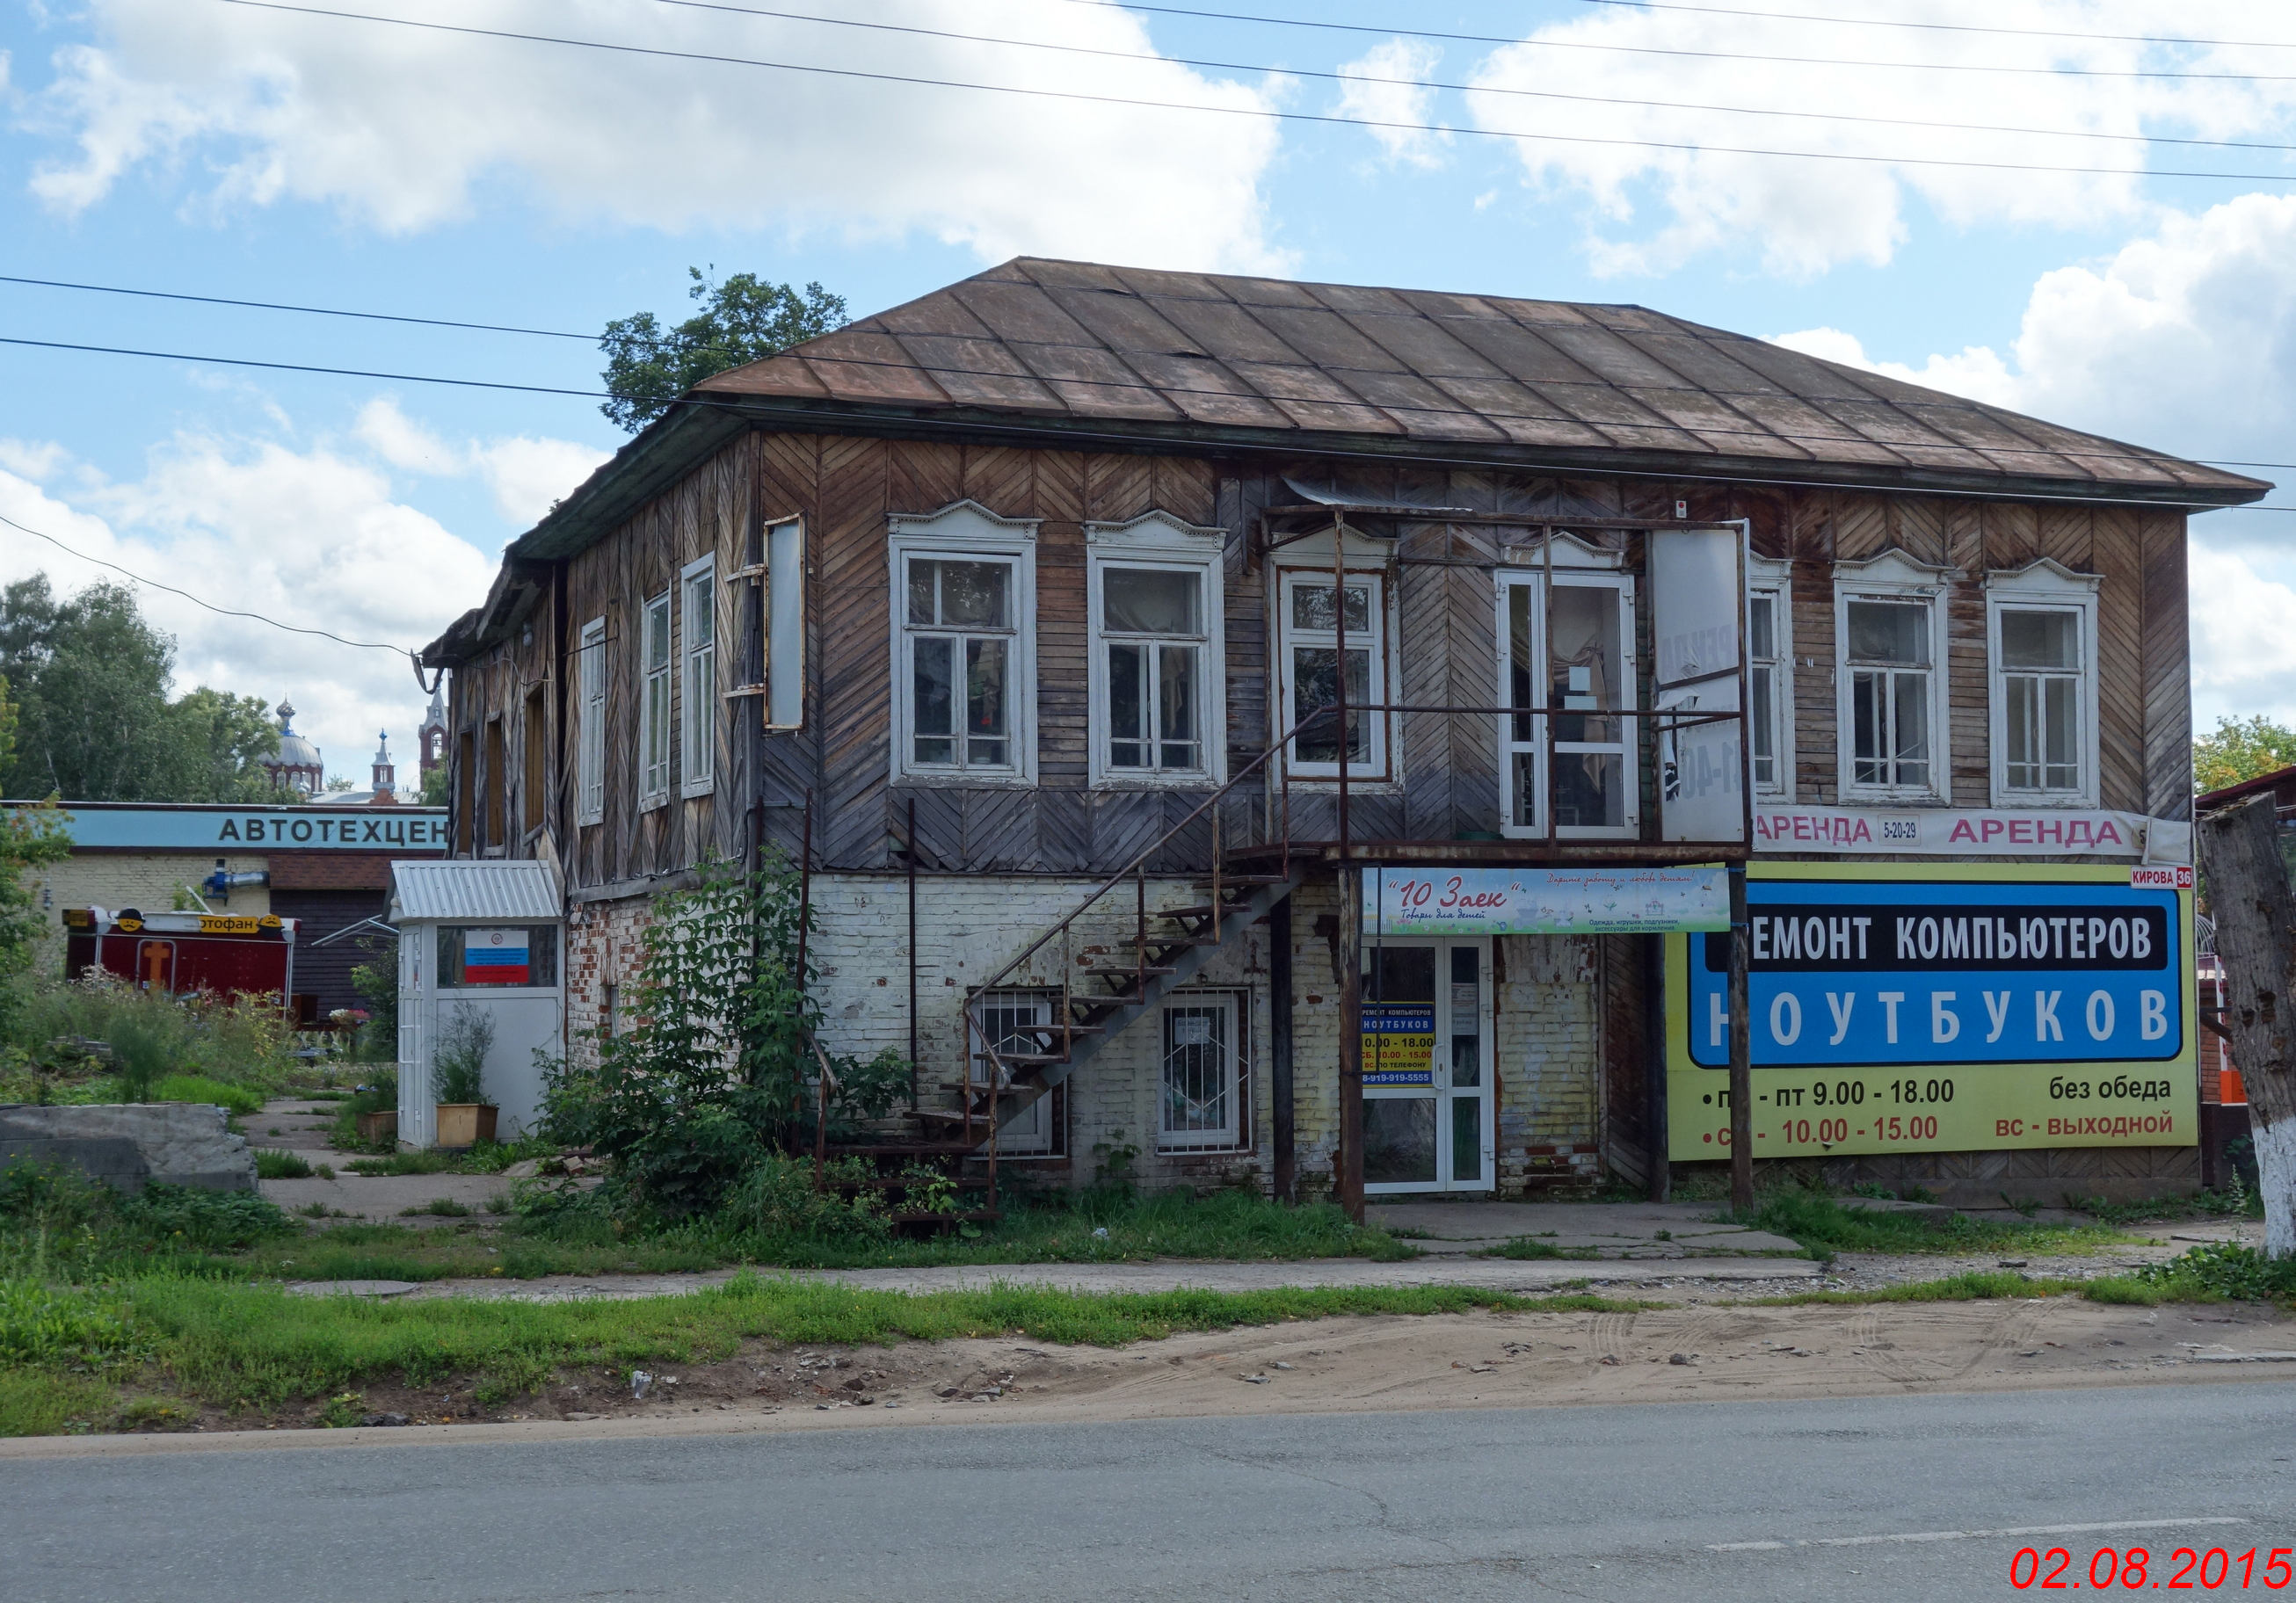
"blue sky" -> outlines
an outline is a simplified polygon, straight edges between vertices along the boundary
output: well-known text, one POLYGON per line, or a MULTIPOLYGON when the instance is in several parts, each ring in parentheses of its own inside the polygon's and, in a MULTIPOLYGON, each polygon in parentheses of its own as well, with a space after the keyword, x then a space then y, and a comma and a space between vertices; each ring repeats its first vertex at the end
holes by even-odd
MULTIPOLYGON (((1236 4, 1237 10, 1357 24, 1353 33, 1124 11, 1098 0, 738 0, 772 17, 652 0, 372 0, 343 11, 871 71, 1431 126, 1435 133, 1062 102, 474 37, 205 0, 0 0, 0 274, 589 332, 630 311, 679 312, 688 264, 826 284, 865 314, 1021 252, 1651 306, 2194 456, 2296 462, 2296 168, 2284 151, 2160 143, 2161 137, 2291 144, 2296 19, 2251 0, 1736 0, 1736 10, 1821 13, 1827 23, 1560 0, 1451 5, 1236 4), (1921 159, 2256 174, 2245 182, 1930 165, 1921 159), (790 20, 827 16, 1072 47, 1066 53, 790 20), (2103 34, 2291 42, 2291 48, 2144 44, 2103 34), (1784 159, 1722 149, 1751 145, 1882 160, 1784 159), (1435 41, 1382 31, 1404 27, 1514 42, 1435 41), (1955 23, 2019 35, 1852 23, 1955 23)), ((417 646, 480 595, 501 546, 622 438, 588 400, 0 346, 0 514, 207 598, 372 640, 417 646)), ((588 389, 597 375, 588 343, 139 300, 0 282, 0 335, 588 389)), ((182 678, 295 702, 335 771, 360 777, 379 726, 407 754, 422 702, 404 662, 222 620, 156 593, 149 607, 182 641, 182 678)), ((2233 511, 2198 524, 2194 560, 2198 711, 2296 715, 2296 574, 2284 515, 2233 511)), ((0 528, 0 579, 43 568, 72 588, 93 568, 0 528)))

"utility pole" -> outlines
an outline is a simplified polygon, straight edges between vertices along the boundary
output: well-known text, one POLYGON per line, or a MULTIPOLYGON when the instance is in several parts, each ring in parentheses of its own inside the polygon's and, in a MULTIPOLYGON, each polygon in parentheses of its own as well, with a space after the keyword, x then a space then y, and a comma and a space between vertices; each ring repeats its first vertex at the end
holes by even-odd
POLYGON ((1337 873, 1341 903, 1337 949, 1341 1029, 1339 1089, 1340 1161, 1335 1198, 1353 1221, 1359 1223, 1364 1220, 1364 1152, 1360 954, 1362 869, 1343 862, 1337 873))
POLYGON ((1751 1088, 1751 1040, 1748 968, 1750 947, 1745 863, 1739 861, 1729 865, 1730 945, 1728 960, 1729 1076, 1731 1147, 1731 1190, 1733 1209, 1743 1216, 1754 1209, 1752 1094, 1751 1088))

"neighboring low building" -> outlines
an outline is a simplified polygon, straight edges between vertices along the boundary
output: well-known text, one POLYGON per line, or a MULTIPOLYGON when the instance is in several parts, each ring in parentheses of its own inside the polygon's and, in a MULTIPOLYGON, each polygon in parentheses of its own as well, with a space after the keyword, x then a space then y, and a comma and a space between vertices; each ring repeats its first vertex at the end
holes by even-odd
POLYGON ((449 838, 445 809, 404 806, 339 808, 319 804, 244 806, 184 804, 77 803, 64 805, 74 849, 63 862, 29 871, 47 933, 43 967, 64 962, 62 913, 76 907, 160 913, 183 909, 258 917, 270 913, 298 921, 295 989, 299 1014, 309 1020, 359 1002, 348 970, 361 957, 356 938, 327 943, 324 937, 386 912, 391 861, 442 857, 449 838))

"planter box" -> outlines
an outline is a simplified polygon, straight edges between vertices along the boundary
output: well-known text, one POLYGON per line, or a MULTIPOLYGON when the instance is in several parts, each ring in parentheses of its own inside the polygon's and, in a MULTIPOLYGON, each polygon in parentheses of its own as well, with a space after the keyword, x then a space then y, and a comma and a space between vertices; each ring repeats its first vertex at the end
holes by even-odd
POLYGON ((364 1142, 373 1144, 397 1137, 398 1114, 395 1109, 369 1112, 358 1115, 356 1121, 358 1138, 364 1142))
POLYGON ((441 1148, 468 1148, 479 1141, 495 1141, 498 1109, 496 1106, 479 1104, 437 1104, 436 1108, 436 1144, 441 1148))

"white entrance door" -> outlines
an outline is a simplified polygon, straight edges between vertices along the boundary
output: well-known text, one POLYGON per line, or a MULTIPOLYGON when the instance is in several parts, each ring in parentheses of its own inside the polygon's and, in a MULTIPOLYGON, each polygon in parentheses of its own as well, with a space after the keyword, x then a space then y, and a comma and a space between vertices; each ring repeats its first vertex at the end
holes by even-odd
POLYGON ((1365 949, 1362 985, 1364 1174, 1365 1192, 1480 1191, 1493 1190, 1495 1162, 1489 943, 1488 939, 1383 941, 1365 949))

